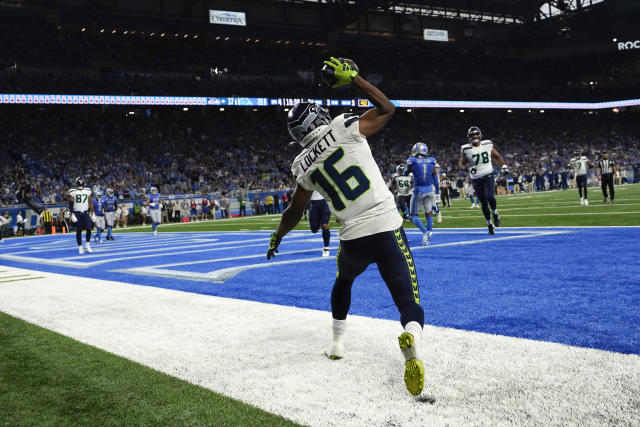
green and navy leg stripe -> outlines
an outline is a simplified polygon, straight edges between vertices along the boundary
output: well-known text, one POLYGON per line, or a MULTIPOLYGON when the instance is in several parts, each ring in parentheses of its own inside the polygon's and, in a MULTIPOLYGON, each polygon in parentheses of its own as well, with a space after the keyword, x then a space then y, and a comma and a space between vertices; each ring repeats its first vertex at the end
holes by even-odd
POLYGON ((418 304, 420 303, 419 294, 419 288, 415 266, 413 258, 411 253, 403 238, 402 234, 400 229, 395 229, 394 233, 398 245, 403 254, 408 267, 411 279, 412 290, 414 301, 418 304))
POLYGON ((337 270, 336 275, 336 280, 339 276, 339 262, 341 251, 342 246, 340 243, 336 256, 336 266, 337 270))

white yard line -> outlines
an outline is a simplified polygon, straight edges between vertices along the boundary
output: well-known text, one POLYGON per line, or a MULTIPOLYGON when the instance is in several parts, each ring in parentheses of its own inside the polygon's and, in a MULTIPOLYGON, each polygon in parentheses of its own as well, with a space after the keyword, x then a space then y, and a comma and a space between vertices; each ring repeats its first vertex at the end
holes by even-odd
MULTIPOLYGON (((638 215, 640 220, 640 211, 634 211, 630 212, 593 212, 571 213, 564 213, 524 214, 512 214, 504 215, 504 218, 513 217, 523 217, 556 216, 573 216, 596 215, 638 215)), ((476 215, 468 216, 447 216, 443 215, 443 219, 450 218, 477 218, 480 217, 476 215)), ((556 228, 561 228, 561 226, 553 226, 556 228)))
MULTIPOLYGON (((195 272, 180 270, 174 270, 167 268, 194 264, 213 263, 223 260, 228 261, 251 259, 265 257, 265 254, 253 254, 222 258, 224 259, 214 258, 203 260, 182 262, 134 268, 113 270, 117 272, 149 276, 153 276, 218 283, 223 283, 227 280, 232 278, 245 271, 302 263, 317 262, 331 259, 335 261, 335 255, 328 257, 315 257, 282 261, 264 261, 260 263, 247 264, 213 270, 208 272, 195 272)), ((423 246, 411 247, 412 252, 427 249, 434 249, 442 247, 459 246, 510 240, 539 237, 570 233, 572 231, 543 231, 529 234, 500 237, 489 237, 481 239, 468 240, 423 246)), ((307 250, 284 252, 282 254, 317 251, 319 249, 313 248, 307 250)))
MULTIPOLYGON (((640 421, 640 357, 553 343, 426 326, 421 349, 425 361, 426 383, 421 399, 410 397, 403 383, 403 361, 395 339, 403 330, 397 321, 348 316, 344 360, 331 361, 321 355, 331 336, 331 313, 135 285, 47 273, 45 278, 0 285, 0 310, 72 338, 309 426, 414 426, 437 425, 638 425, 640 421)), ((367 289, 354 289, 353 298, 362 298, 367 289)), ((384 286, 382 281, 366 286, 384 286)), ((331 294, 327 289, 327 305, 331 294)))

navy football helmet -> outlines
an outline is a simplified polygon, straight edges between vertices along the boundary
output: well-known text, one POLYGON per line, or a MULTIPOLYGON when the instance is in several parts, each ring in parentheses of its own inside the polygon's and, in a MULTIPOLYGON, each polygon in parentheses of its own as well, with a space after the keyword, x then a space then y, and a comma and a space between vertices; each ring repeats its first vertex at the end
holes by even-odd
POLYGON ((482 139, 482 133, 479 127, 475 126, 473 126, 468 129, 467 136, 468 141, 472 143, 476 143, 482 139))
POLYGON ((405 166, 404 164, 399 164, 401 165, 396 166, 396 174, 398 175, 402 175, 404 174, 405 166))
POLYGON ((574 157, 581 157, 582 154, 580 150, 575 150, 574 153, 574 157))
POLYGON ((75 180, 75 184, 76 188, 84 188, 85 186, 85 182, 84 178, 79 176, 75 180))
POLYGON ((305 102, 298 103, 289 111, 287 119, 287 128, 292 138, 306 148, 302 141, 308 134, 320 126, 330 124, 331 118, 328 109, 314 103, 305 102))
POLYGON ((428 153, 428 148, 426 144, 421 142, 418 142, 412 147, 411 154, 414 157, 419 156, 426 157, 428 153))

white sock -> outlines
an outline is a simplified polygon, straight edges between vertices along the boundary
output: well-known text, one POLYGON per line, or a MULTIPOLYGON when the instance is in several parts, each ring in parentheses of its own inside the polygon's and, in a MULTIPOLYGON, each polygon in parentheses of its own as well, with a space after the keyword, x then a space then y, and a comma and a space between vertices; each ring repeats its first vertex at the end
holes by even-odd
POLYGON ((497 209, 492 211, 494 212, 493 213, 494 215, 498 215, 498 213, 497 209))
POLYGON ((343 341, 344 333, 346 329, 346 319, 342 320, 340 320, 333 318, 332 321, 333 341, 334 343, 341 342, 343 341))
POLYGON ((413 336, 414 340, 414 348, 416 359, 420 360, 420 349, 422 337, 422 333, 423 329, 417 321, 411 321, 405 325, 405 332, 409 333, 413 336))

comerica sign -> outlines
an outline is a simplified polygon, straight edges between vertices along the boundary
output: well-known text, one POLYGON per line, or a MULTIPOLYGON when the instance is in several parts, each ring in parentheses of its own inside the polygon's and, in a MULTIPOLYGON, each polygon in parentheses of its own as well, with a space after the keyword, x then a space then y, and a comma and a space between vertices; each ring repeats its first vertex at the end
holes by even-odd
POLYGON ((623 50, 640 49, 640 40, 634 40, 636 41, 619 42, 617 43, 619 51, 623 50))
POLYGON ((244 12, 223 11, 217 10, 209 10, 209 15, 210 23, 213 24, 233 25, 240 26, 246 26, 246 16, 244 12))

